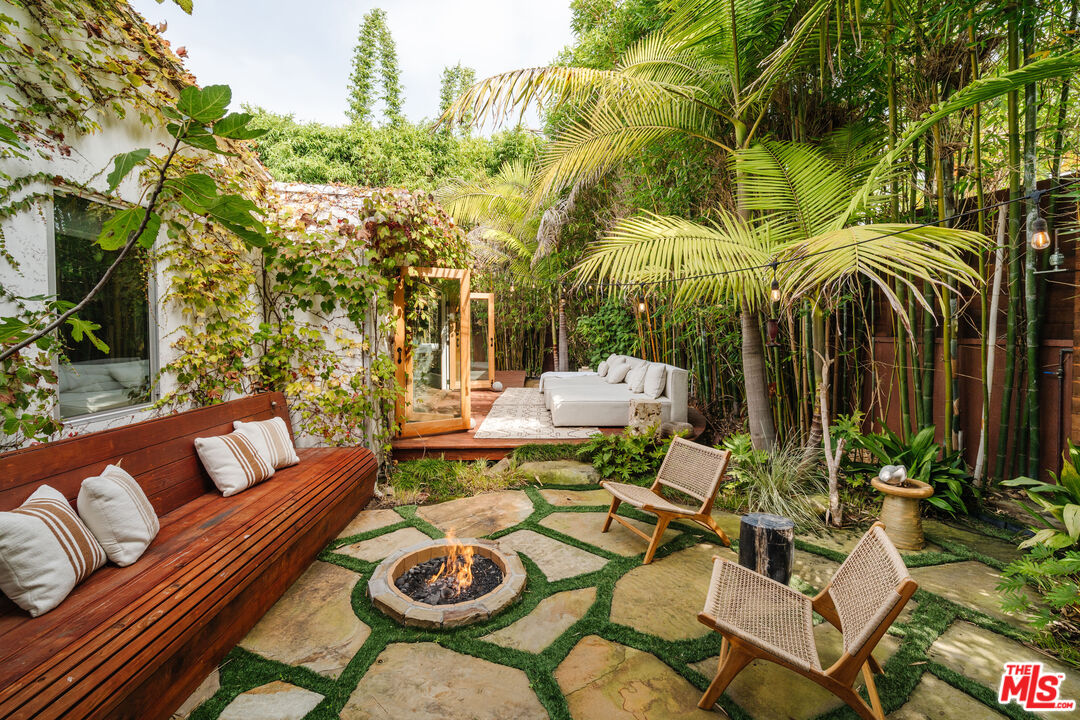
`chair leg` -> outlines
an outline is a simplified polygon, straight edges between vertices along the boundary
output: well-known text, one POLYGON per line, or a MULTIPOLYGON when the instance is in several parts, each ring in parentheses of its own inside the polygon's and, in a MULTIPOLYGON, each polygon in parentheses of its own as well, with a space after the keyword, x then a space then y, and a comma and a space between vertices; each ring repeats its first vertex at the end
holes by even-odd
POLYGON ((643 564, 649 564, 651 563, 660 544, 662 536, 666 529, 670 521, 671 517, 660 515, 658 519, 655 530, 645 555, 643 564))
MULTIPOLYGON (((835 691, 836 694, 864 720, 884 720, 884 715, 872 709, 853 688, 845 688, 841 691, 835 691)), ((876 696, 876 688, 872 696, 876 696)))
POLYGON ((736 645, 728 643, 728 649, 715 677, 702 697, 698 704, 699 708, 709 710, 715 705, 720 696, 726 689, 735 676, 754 659, 753 655, 736 645))
POLYGON ((876 674, 883 674, 884 670, 875 658, 872 655, 868 657, 867 661, 869 665, 872 672, 876 674))
POLYGON ((620 499, 614 496, 601 533, 605 533, 609 530, 612 520, 612 519, 621 503, 620 499))
POLYGON ((711 517, 706 516, 704 519, 705 524, 717 534, 723 545, 727 547, 731 547, 731 542, 726 534, 716 523, 711 517))
POLYGON ((862 668, 862 672, 873 712, 878 720, 884 720, 884 714, 881 702, 878 694, 873 676, 873 672, 869 663, 865 663, 862 668))

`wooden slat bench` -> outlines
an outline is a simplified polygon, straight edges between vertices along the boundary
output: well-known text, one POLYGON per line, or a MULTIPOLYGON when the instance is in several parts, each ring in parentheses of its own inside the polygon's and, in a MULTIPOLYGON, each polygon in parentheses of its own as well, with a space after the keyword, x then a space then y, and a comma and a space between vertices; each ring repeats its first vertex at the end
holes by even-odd
POLYGON ((299 449, 300 464, 279 470, 271 479, 230 498, 222 498, 201 467, 194 449, 193 438, 229 433, 234 420, 259 420, 278 415, 290 424, 285 401, 281 394, 265 394, 0 455, 0 511, 18 507, 40 484, 50 484, 74 502, 83 478, 98 474, 109 463, 119 463, 142 485, 161 520, 161 531, 141 559, 125 569, 108 564, 75 589, 57 609, 33 619, 0 594, 0 718, 167 718, 213 669, 373 495, 377 460, 363 448, 299 449))

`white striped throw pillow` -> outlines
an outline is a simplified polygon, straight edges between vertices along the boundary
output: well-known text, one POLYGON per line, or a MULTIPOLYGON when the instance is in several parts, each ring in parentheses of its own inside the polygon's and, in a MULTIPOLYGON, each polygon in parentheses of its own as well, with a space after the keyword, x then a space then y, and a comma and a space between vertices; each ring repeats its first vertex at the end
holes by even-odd
POLYGON ((288 428, 283 420, 279 417, 275 417, 268 420, 251 422, 234 421, 234 430, 247 436, 260 439, 263 445, 268 451, 267 459, 275 469, 291 466, 299 463, 299 458, 295 450, 288 428))
POLYGON ((197 452, 204 467, 217 487, 225 497, 239 493, 272 476, 275 470, 268 461, 269 453, 259 438, 236 432, 225 435, 205 438, 196 438, 194 442, 197 452))
POLYGON ((106 562, 105 552, 62 494, 53 488, 43 484, 17 509, 0 513, 0 590, 17 605, 36 617, 58 606, 74 587, 106 562))
POLYGON ((108 465, 99 476, 87 478, 82 482, 77 500, 77 506, 80 517, 101 545, 110 561, 119 566, 126 566, 135 562, 143 553, 157 534, 160 527, 158 518, 145 493, 134 478, 118 466, 108 465))

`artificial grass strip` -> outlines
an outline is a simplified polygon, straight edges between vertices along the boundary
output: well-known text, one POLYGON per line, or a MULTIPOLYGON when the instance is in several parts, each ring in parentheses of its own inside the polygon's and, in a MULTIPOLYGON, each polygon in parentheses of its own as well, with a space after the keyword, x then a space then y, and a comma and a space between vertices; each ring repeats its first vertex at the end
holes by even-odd
MULTIPOLYGON (((396 508, 403 521, 330 542, 318 558, 358 573, 350 599, 355 613, 372 630, 367 640, 336 680, 302 668, 263 658, 237 647, 221 666, 221 689, 191 716, 196 720, 214 719, 237 695, 277 679, 321 694, 325 697, 308 717, 322 719, 336 718, 376 659, 390 644, 432 642, 456 652, 523 671, 544 710, 557 720, 571 720, 567 701, 554 676, 558 667, 584 637, 592 635, 655 656, 700 691, 712 680, 689 665, 719 655, 721 636, 714 632, 691 639, 671 641, 610 621, 616 582, 641 564, 644 552, 626 557, 539 524, 542 519, 554 513, 607 511, 607 506, 556 506, 546 501, 537 488, 528 486, 524 491, 535 509, 524 521, 489 536, 494 539, 527 529, 608 560, 600 570, 550 582, 532 559, 519 553, 528 577, 523 595, 514 605, 487 621, 451 630, 429 630, 401 626, 372 607, 366 595, 367 580, 378 565, 335 552, 340 547, 381 536, 411 526, 436 539, 444 533, 418 516, 416 505, 396 508), (485 635, 505 628, 532 613, 543 600, 557 593, 589 587, 596 588, 596 598, 584 615, 537 654, 493 644, 482 639, 485 635)), ((997 707, 990 690, 927 658, 930 646, 955 620, 965 620, 985 629, 1023 642, 1031 636, 990 616, 919 589, 914 599, 918 604, 908 621, 895 623, 890 633, 899 640, 899 650, 885 663, 886 675, 878 677, 878 688, 887 713, 903 705, 927 671, 979 701, 1017 720, 1033 717, 1016 707, 997 707)), ((696 526, 679 526, 680 534, 659 548, 656 559, 668 557, 702 542, 719 544, 714 534, 696 526)), ((967 547, 951 544, 946 553, 923 553, 905 558, 921 566, 967 559, 985 561, 967 547)), ((841 563, 846 554, 797 539, 797 548, 841 563)), ((752 720, 753 715, 722 695, 720 704, 735 720, 752 720)), ((624 506, 618 514, 654 525, 656 517, 624 506)), ((819 716, 819 720, 857 717, 845 706, 819 716)), ((803 582, 797 589, 806 592, 811 586, 803 582)), ((590 485, 572 489, 596 489, 590 485)))

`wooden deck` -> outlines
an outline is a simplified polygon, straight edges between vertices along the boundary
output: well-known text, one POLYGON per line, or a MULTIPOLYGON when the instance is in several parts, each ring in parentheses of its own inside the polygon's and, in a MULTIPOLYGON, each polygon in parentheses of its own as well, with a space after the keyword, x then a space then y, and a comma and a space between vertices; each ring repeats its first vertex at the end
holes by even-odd
MULTIPOLYGON (((450 460, 503 459, 516 447, 531 444, 584 443, 584 439, 507 439, 503 438, 481 439, 474 438, 475 430, 479 428, 494 402, 502 393, 486 390, 472 390, 471 395, 471 405, 474 427, 468 431, 441 434, 422 437, 399 438, 392 441, 393 456, 395 460, 412 460, 427 457, 443 457, 450 460)), ((498 371, 495 380, 502 382, 505 387, 524 387, 526 378, 524 371, 498 371)), ((689 420, 694 427, 691 439, 699 437, 705 430, 705 417, 691 407, 689 420)), ((619 434, 624 428, 611 427, 599 429, 603 434, 619 434)))

